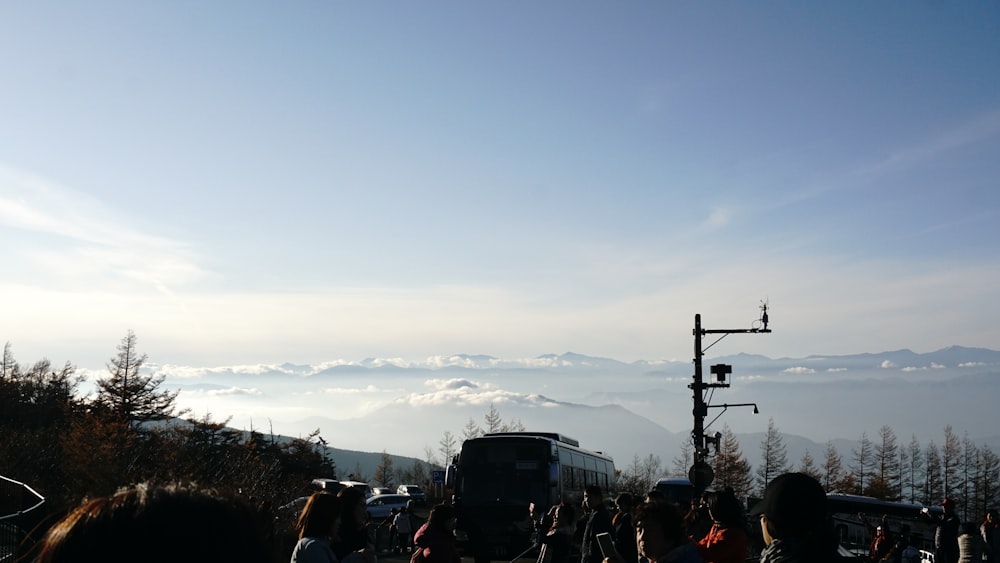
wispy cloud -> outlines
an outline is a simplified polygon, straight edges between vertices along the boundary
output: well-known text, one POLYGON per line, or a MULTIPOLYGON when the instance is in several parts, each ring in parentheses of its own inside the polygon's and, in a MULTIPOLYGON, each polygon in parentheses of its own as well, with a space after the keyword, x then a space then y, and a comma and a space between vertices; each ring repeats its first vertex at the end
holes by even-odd
POLYGON ((968 121, 957 125, 919 143, 902 147, 891 152, 887 157, 860 170, 860 174, 872 176, 908 168, 948 152, 989 138, 1000 134, 1000 110, 979 115, 968 121))
POLYGON ((806 367, 792 367, 784 370, 783 369, 783 373, 798 374, 796 375, 807 374, 811 374, 816 373, 814 369, 806 367))
POLYGON ((25 235, 18 240, 18 250, 36 266, 52 274, 52 278, 71 279, 74 285, 82 285, 89 279, 112 279, 120 282, 139 282, 169 294, 171 285, 194 282, 211 275, 197 263, 189 246, 182 242, 165 237, 148 234, 132 226, 134 219, 124 216, 97 199, 69 188, 0 163, 0 226, 20 232, 25 235))

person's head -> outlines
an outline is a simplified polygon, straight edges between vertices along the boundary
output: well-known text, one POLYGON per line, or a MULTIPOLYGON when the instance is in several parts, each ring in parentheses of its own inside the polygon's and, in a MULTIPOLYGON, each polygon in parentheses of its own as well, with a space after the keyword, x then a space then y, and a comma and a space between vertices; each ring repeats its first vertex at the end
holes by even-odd
POLYGON ((955 509, 955 501, 949 498, 945 498, 938 504, 942 507, 945 514, 950 514, 954 513, 955 509))
POLYGON ((996 522, 1000 522, 1000 516, 997 509, 993 508, 986 511, 986 521, 991 523, 996 522))
POLYGON ((341 504, 341 525, 346 529, 359 528, 363 526, 367 519, 367 507, 364 492, 360 487, 349 486, 340 490, 337 494, 341 504))
POLYGON ((722 491, 715 492, 707 496, 706 501, 708 512, 712 519, 724 527, 742 527, 745 520, 745 512, 742 504, 737 498, 732 488, 727 488, 722 491))
POLYGON ((826 533, 828 524, 825 492, 817 480, 805 473, 786 473, 776 477, 766 486, 762 500, 751 510, 751 514, 760 518, 762 532, 766 543, 770 544, 773 539, 797 542, 821 541, 821 536, 826 533))
POLYGON ((153 563, 184 561, 199 563, 242 562, 264 563, 271 560, 271 551, 266 543, 260 515, 240 498, 191 485, 156 486, 141 484, 109 496, 92 499, 78 507, 54 525, 42 540, 37 561, 41 563, 58 563, 82 561, 101 561, 107 563, 134 562, 140 553, 142 560, 153 563))
POLYGON ((341 517, 341 502, 337 496, 322 492, 312 493, 308 499, 304 508, 297 521, 296 526, 299 538, 308 537, 335 537, 336 529, 341 517))
POLYGON ((624 492, 617 495, 615 499, 615 504, 618 510, 624 513, 627 513, 631 511, 633 503, 633 499, 631 494, 627 492, 624 492))
POLYGON ((665 497, 659 490, 653 489, 645 494, 644 502, 665 502, 665 497))
POLYGON ((597 509, 603 505, 603 495, 600 486, 596 485, 589 485, 584 488, 583 503, 583 507, 587 510, 593 510, 597 509))
POLYGON ((979 535, 979 527, 975 522, 967 521, 967 522, 961 522, 959 534, 962 535, 979 535))
POLYGON ((450 530, 454 528, 455 524, 456 514, 454 506, 445 504, 440 504, 433 507, 430 512, 428 518, 429 525, 438 527, 442 527, 450 530))
POLYGON ((636 542, 639 554, 654 562, 685 541, 686 537, 683 525, 683 516, 679 508, 671 503, 663 502, 647 502, 637 507, 635 518, 636 542))

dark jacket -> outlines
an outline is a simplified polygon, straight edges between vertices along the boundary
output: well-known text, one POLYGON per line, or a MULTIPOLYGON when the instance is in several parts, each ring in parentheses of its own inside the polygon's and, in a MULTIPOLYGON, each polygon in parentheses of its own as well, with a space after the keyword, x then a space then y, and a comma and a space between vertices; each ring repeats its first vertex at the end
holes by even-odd
POLYGON ((439 525, 433 525, 429 522, 425 522, 418 530, 414 536, 415 552, 412 560, 424 563, 460 563, 461 559, 455 545, 455 537, 453 532, 439 525))
POLYGON ((614 532, 611 519, 609 512, 605 506, 602 505, 591 512, 586 522, 582 539, 581 552, 581 563, 602 563, 604 556, 600 549, 596 536, 600 533, 608 533, 613 535, 614 532))

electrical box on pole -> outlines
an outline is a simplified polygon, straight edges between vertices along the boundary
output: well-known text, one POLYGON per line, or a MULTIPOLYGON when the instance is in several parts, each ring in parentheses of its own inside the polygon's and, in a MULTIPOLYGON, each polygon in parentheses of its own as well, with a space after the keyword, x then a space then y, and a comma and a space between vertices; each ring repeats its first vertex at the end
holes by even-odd
POLYGON ((694 454, 694 462, 688 474, 696 495, 700 495, 714 480, 714 474, 711 465, 707 462, 713 443, 717 454, 722 434, 716 433, 710 437, 705 434, 705 419, 710 408, 722 408, 724 413, 729 407, 744 406, 753 406, 755 415, 759 412, 756 403, 709 405, 706 401, 705 390, 717 388, 729 388, 727 378, 732 372, 732 366, 725 364, 711 365, 710 372, 715 378, 714 382, 705 382, 703 375, 703 355, 706 350, 729 334, 744 333, 770 333, 767 301, 761 303, 761 316, 753 324, 752 328, 744 329, 702 329, 700 313, 695 315, 694 336, 694 371, 693 380, 689 387, 693 392, 693 412, 694 424, 691 436, 694 454), (707 347, 703 348, 702 337, 709 334, 720 334, 721 336, 707 347))

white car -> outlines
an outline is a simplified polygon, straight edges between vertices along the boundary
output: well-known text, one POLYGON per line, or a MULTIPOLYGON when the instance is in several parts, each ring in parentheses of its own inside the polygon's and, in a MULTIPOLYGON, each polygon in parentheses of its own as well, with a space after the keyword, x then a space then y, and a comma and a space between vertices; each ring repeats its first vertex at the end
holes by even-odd
POLYGON ((368 498, 366 502, 368 515, 371 520, 377 522, 383 520, 390 515, 393 508, 400 510, 406 507, 408 503, 412 500, 411 496, 399 494, 386 494, 382 495, 376 495, 368 498))
POLYGON ((423 505, 426 501, 426 493, 417 485, 400 485, 395 493, 409 496, 416 504, 423 505))

